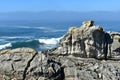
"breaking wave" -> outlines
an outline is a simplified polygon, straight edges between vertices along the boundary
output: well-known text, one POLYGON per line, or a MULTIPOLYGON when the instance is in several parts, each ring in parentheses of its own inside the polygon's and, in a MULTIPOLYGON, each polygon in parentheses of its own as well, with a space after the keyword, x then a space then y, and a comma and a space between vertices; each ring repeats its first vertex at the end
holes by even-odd
POLYGON ((3 49, 10 47, 12 47, 12 44, 10 43, 6 43, 8 44, 0 45, 0 50, 3 49))
POLYGON ((5 45, 0 45, 0 50, 3 49, 9 48, 12 49, 22 47, 29 47, 35 49, 39 51, 42 51, 54 48, 54 47, 58 47, 57 46, 59 42, 59 41, 62 37, 58 38, 54 38, 46 39, 36 39, 22 42, 18 42, 3 44, 5 45))
POLYGON ((56 38, 44 39, 39 39, 40 44, 41 43, 48 44, 58 44, 60 39, 63 37, 59 37, 61 38, 56 38))

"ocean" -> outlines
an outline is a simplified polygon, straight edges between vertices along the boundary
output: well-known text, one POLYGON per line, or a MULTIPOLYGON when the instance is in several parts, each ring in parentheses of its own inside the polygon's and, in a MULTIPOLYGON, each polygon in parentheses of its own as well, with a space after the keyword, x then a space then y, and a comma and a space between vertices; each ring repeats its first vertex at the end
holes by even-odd
MULTIPOLYGON (((83 21, 67 21, 63 22, 65 21, 59 22, 40 21, 38 20, 34 21, 26 20, 28 21, 21 20, 17 21, 17 20, 15 21, 0 21, 0 50, 5 49, 11 49, 21 47, 29 47, 39 51, 42 51, 50 49, 58 46, 59 41, 65 34, 71 26, 76 26, 80 27, 82 22, 83 21)), ((120 21, 95 21, 95 25, 98 25, 104 28, 105 31, 113 31, 120 32, 120 21)))

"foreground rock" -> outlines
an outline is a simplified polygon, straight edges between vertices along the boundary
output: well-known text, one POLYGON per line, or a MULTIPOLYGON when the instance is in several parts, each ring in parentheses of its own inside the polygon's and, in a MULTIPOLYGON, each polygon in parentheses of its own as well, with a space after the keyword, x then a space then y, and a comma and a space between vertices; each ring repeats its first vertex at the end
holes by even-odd
POLYGON ((49 51, 44 53, 50 54, 67 55, 73 55, 78 57, 89 58, 105 59, 112 58, 116 56, 120 56, 120 33, 112 32, 108 33, 104 31, 102 27, 94 25, 94 22, 92 21, 85 21, 87 22, 83 22, 81 27, 77 28, 79 27, 73 27, 69 29, 69 30, 61 40, 60 39, 59 47, 52 50, 47 50, 49 51))
POLYGON ((42 54, 39 54, 34 50, 30 48, 16 48, 18 49, 14 49, 12 50, 8 49, 0 51, 0 80, 36 80, 40 79, 38 80, 51 79, 57 79, 61 80, 63 79, 62 75, 64 74, 63 69, 62 67, 61 69, 61 63, 59 62, 54 61, 48 57, 44 57, 46 56, 42 54))
POLYGON ((102 60, 101 62, 101 60, 97 60, 92 58, 81 58, 77 57, 77 58, 73 56, 64 56, 66 57, 61 56, 60 58, 60 55, 58 59, 60 60, 60 61, 62 65, 62 67, 64 67, 65 80, 119 80, 120 78, 120 61, 114 61, 110 60, 106 61, 102 60))
POLYGON ((29 48, 24 49, 26 48, 17 48, 19 49, 8 50, 10 49, 0 51, 0 74, 3 76, 0 78, 4 79, 5 77, 5 80, 9 80, 13 78, 19 79, 23 79, 24 77, 23 73, 24 74, 26 74, 26 70, 29 66, 29 65, 28 61, 29 63, 31 59, 32 61, 33 57, 38 53, 34 50, 29 48))
POLYGON ((4 50, 0 51, 0 80, 119 80, 120 78, 120 61, 106 60, 108 61, 102 60, 97 60, 93 58, 85 58, 75 57, 71 55, 67 56, 61 56, 53 55, 51 56, 42 54, 42 53, 39 54, 34 50, 30 48, 16 48, 18 49, 8 50, 4 50))

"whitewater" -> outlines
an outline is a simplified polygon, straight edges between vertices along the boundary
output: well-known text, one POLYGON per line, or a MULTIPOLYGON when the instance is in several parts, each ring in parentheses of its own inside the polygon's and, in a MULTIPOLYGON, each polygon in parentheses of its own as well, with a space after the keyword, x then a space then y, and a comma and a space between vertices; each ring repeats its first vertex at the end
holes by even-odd
POLYGON ((37 25, 23 25, 13 24, 15 25, 11 24, 13 25, 8 25, 0 26, 1 27, 0 32, 1 33, 3 34, 0 34, 0 50, 5 49, 11 49, 21 47, 28 47, 33 48, 39 51, 42 51, 56 47, 57 47, 58 44, 60 39, 63 38, 60 36, 62 36, 66 33, 67 29, 59 28, 61 27, 57 28, 56 25, 52 26, 48 25, 49 26, 44 25, 46 26, 41 26, 40 23, 38 27, 35 26, 37 25))
MULTIPOLYGON (((63 37, 59 37, 59 38, 50 38, 50 39, 34 39, 34 40, 28 40, 23 42, 14 42, 13 43, 11 42, 11 43, 6 43, 6 44, 0 45, 0 50, 8 48, 13 49, 13 48, 18 48, 18 47, 31 47, 31 48, 37 48, 37 47, 41 49, 36 49, 40 51, 42 50, 47 50, 47 49, 50 49, 55 47, 57 47, 58 44, 60 39, 63 37)), ((17 37, 15 38, 15 37, 9 37, 13 39, 16 39, 17 37)), ((19 37, 18 38, 19 38, 19 37)))
MULTIPOLYGON (((81 25, 80 23, 84 21, 76 22, 62 22, 64 23, 60 22, 56 23, 39 22, 39 21, 37 22, 33 21, 32 23, 28 21, 22 22, 18 21, 16 24, 15 21, 10 21, 12 22, 5 21, 7 22, 3 22, 1 23, 0 21, 0 50, 5 49, 11 49, 21 47, 29 47, 39 51, 42 51, 57 47, 61 38, 64 36, 68 29, 72 26, 76 26, 80 27, 81 25)), ((97 21, 99 22, 95 21, 96 25, 99 24, 99 26, 102 26, 105 30, 106 31, 115 31, 120 32, 120 28, 118 27, 120 27, 119 23, 120 23, 119 21, 108 22, 104 21, 97 21)))

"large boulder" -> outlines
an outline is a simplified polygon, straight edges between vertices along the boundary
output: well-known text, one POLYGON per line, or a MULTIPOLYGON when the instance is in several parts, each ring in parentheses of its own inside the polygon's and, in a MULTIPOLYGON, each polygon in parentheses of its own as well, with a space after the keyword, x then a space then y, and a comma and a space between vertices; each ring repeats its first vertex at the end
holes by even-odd
POLYGON ((80 57, 89 57, 101 59, 101 58, 105 58, 106 54, 107 54, 106 51, 106 33, 104 32, 102 27, 98 26, 94 26, 94 22, 92 21, 85 21, 87 22, 83 22, 82 26, 80 28, 76 27, 74 27, 70 28, 68 32, 65 35, 60 41, 59 46, 58 48, 51 52, 50 53, 57 54, 72 55, 70 54, 80 57))
POLYGON ((77 57, 88 58, 89 58, 106 59, 116 57, 120 58, 119 55, 120 57, 120 33, 115 32, 111 32, 109 33, 104 31, 102 27, 94 25, 94 21, 85 21, 87 22, 83 22, 81 27, 71 27, 68 31, 60 41, 59 46, 57 48, 50 50, 46 51, 45 53, 49 54, 53 55, 51 54, 62 55, 73 55, 77 57))
POLYGON ((53 57, 45 56, 44 54, 40 53, 41 54, 37 54, 31 62, 31 64, 29 65, 31 65, 26 72, 26 80, 28 80, 32 78, 36 80, 39 80, 37 79, 42 80, 50 80, 48 79, 53 80, 63 80, 64 78, 64 71, 63 67, 62 67, 60 62, 55 60, 53 57))
MULTIPOLYGON (((9 76, 9 79, 9 80, 14 78, 19 79, 24 79, 24 76, 23 75, 27 72, 25 72, 27 68, 28 67, 29 67, 28 61, 29 62, 34 56, 35 55, 38 53, 36 51, 30 48, 16 48, 18 49, 14 49, 12 50, 8 49, 0 51, 0 73, 1 75, 5 75, 9 76)), ((2 77, 5 78, 7 77, 2 77)), ((4 79, 7 80, 8 80, 8 79, 4 79)))
POLYGON ((48 80, 48 79, 53 80, 51 79, 63 80, 64 78, 64 72, 60 62, 56 61, 50 57, 43 55, 45 54, 39 53, 38 55, 38 52, 33 49, 29 48, 18 48, 14 49, 11 50, 9 49, 1 50, 0 53, 0 80, 43 80, 47 79, 48 80))

